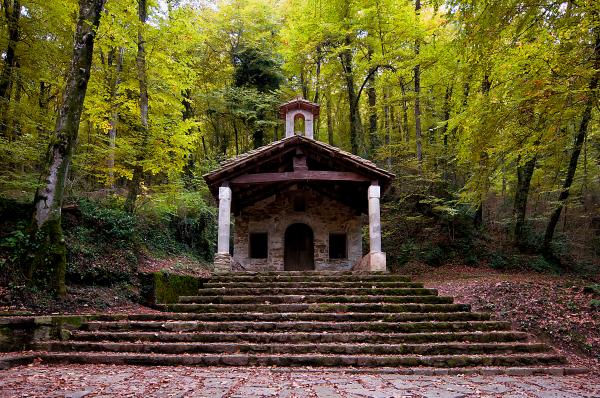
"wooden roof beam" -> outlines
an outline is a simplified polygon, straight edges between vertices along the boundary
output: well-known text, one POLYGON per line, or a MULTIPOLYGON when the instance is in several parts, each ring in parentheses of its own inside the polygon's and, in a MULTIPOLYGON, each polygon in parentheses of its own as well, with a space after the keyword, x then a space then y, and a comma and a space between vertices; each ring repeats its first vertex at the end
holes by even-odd
POLYGON ((293 172, 271 173, 265 173, 247 174, 239 176, 230 180, 230 184, 259 184, 283 182, 298 181, 338 181, 361 182, 370 182, 372 179, 354 172, 323 171, 301 170, 297 170, 293 172))

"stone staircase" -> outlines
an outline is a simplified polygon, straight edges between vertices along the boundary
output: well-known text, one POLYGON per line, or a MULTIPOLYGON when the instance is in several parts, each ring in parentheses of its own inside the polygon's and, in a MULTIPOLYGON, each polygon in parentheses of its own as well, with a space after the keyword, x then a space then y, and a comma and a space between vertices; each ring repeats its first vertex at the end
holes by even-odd
POLYGON ((453 298, 438 296, 436 289, 428 289, 404 276, 383 273, 357 274, 346 272, 264 272, 215 275, 195 296, 180 297, 179 303, 161 306, 165 313, 96 317, 94 321, 85 322, 65 339, 38 343, 36 349, 46 352, 42 359, 52 362, 161 365, 258 366, 399 367, 457 368, 478 367, 563 367, 566 359, 544 344, 531 340, 527 333, 512 331, 508 322, 490 320, 490 314, 471 312, 469 305, 453 303, 453 298))

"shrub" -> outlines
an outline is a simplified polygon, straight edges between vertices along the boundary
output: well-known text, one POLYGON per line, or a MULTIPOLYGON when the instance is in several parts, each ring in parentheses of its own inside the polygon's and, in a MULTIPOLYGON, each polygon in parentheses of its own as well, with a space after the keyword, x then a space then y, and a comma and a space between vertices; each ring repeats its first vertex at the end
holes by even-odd
POLYGON ((407 264, 412 258, 418 247, 412 242, 408 242, 400 245, 400 246, 395 257, 396 265, 401 266, 407 264))
POLYGON ((588 293, 600 297, 600 284, 596 283, 595 284, 591 284, 584 287, 583 291, 585 292, 583 293, 588 293))
POLYGON ((535 271, 542 273, 559 273, 560 269, 556 265, 549 262, 542 256, 537 256, 527 263, 528 267, 535 271))
POLYGON ((217 226, 215 209, 208 205, 200 193, 194 192, 167 192, 153 196, 153 200, 140 209, 138 216, 138 228, 140 232, 142 241, 153 251, 164 254, 174 254, 191 253, 204 260, 211 262, 217 239, 217 226))
POLYGON ((427 264, 433 266, 438 266, 444 263, 445 257, 445 252, 441 247, 437 246, 430 246, 421 252, 421 256, 422 260, 427 264))
POLYGON ((495 251, 489 255, 489 266, 494 269, 503 270, 508 268, 512 266, 512 262, 508 256, 499 251, 495 251))
POLYGON ((94 202, 87 200, 80 200, 79 205, 82 215, 82 227, 87 227, 92 229, 91 234, 96 237, 125 248, 134 242, 136 237, 136 220, 134 216, 121 209, 105 207, 100 203, 94 202))

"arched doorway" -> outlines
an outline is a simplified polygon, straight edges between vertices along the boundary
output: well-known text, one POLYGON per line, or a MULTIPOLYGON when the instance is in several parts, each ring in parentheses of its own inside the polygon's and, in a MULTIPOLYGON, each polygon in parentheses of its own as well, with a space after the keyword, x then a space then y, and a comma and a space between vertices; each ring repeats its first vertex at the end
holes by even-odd
POLYGON ((314 246, 313 231, 307 224, 297 223, 291 225, 286 229, 284 237, 284 270, 291 271, 314 270, 314 246))

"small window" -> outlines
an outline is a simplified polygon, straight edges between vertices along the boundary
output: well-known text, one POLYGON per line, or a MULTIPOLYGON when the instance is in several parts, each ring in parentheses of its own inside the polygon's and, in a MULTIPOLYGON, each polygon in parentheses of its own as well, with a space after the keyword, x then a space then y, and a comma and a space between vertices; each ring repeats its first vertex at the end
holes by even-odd
POLYGON ((263 259, 268 257, 268 233, 250 233, 249 246, 249 254, 250 258, 259 259, 263 259))
POLYGON ((298 135, 305 135, 305 118, 303 114, 299 113, 294 116, 294 133, 298 135))
POLYGON ((329 259, 347 259, 347 239, 346 234, 335 233, 337 234, 329 234, 329 259))
POLYGON ((304 196, 302 195, 296 195, 293 200, 293 207, 294 211, 299 212, 305 212, 306 210, 306 201, 304 196))

